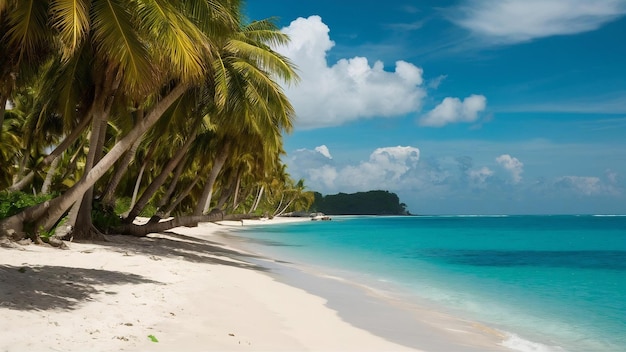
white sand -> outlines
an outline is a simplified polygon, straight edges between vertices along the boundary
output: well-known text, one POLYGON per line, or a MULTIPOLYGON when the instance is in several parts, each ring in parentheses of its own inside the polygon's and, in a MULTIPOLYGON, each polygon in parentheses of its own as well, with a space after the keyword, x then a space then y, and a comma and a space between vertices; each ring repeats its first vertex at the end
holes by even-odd
MULTIPOLYGON (((176 228, 175 232, 142 238, 112 236, 110 243, 100 244, 70 243, 70 251, 32 245, 24 246, 22 250, 0 248, 0 351, 213 351, 217 350, 280 351, 309 350, 358 351, 394 351, 411 350, 348 324, 326 305, 324 299, 277 281, 265 274, 261 268, 243 261, 236 251, 219 242, 217 233, 231 226, 242 226, 241 222, 230 222, 225 225, 203 224, 196 228, 176 228)), ((281 221, 303 221, 287 219, 281 221)))

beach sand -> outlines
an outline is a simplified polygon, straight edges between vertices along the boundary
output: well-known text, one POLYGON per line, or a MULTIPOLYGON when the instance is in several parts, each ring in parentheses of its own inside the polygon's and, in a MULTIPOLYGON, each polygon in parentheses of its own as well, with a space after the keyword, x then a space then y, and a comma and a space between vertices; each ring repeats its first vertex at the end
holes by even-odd
MULTIPOLYGON (((70 250, 31 245, 15 249, 0 248, 0 351, 329 351, 462 351, 507 350, 498 344, 502 337, 485 327, 417 307, 406 307, 403 303, 381 297, 367 288, 304 271, 243 250, 228 237, 242 222, 226 222, 219 224, 201 224, 195 228, 180 228, 143 238, 110 235, 108 243, 69 243, 70 250)), ((248 224, 273 223, 304 220, 286 218, 263 221, 243 221, 248 224)))

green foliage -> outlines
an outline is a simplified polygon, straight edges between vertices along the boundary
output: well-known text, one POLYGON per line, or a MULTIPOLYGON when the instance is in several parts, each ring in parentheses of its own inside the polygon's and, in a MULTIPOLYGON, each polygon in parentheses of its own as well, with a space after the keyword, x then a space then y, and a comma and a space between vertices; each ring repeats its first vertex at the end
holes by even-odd
POLYGON ((130 197, 121 197, 116 199, 115 204, 114 212, 117 214, 122 214, 130 209, 130 205, 131 199, 130 197))
POLYGON ((157 343, 155 342, 159 342, 157 338, 153 335, 148 335, 148 337, 151 341, 157 343))
MULTIPOLYGON (((126 212, 130 209, 131 199, 130 197, 122 197, 117 199, 115 204, 114 213, 118 215, 122 214, 126 212)), ((139 215, 145 217, 150 217, 156 214, 157 210, 156 206, 154 204, 148 203, 139 215)))
POLYGON ((361 192, 350 194, 341 193, 334 195, 323 196, 319 193, 315 192, 315 200, 312 207, 315 211, 327 214, 340 215, 410 215, 407 211, 405 203, 400 203, 399 198, 395 193, 379 190, 374 191, 361 192))
POLYGON ((0 219, 12 216, 12 215, 16 214, 22 210, 31 206, 42 203, 53 198, 53 195, 35 195, 27 193, 2 191, 0 194, 0 219))
POLYGON ((121 224, 121 220, 118 214, 116 214, 115 210, 105 206, 100 202, 94 202, 92 210, 92 222, 95 227, 105 232, 110 228, 121 224))

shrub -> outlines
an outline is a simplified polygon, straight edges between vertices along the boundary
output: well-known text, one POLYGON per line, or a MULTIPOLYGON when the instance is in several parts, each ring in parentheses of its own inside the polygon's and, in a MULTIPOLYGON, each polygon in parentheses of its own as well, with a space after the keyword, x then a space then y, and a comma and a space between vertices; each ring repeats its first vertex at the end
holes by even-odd
POLYGON ((27 193, 2 191, 0 194, 0 219, 6 218, 16 214, 22 210, 31 206, 44 202, 53 198, 53 195, 35 195, 27 193))

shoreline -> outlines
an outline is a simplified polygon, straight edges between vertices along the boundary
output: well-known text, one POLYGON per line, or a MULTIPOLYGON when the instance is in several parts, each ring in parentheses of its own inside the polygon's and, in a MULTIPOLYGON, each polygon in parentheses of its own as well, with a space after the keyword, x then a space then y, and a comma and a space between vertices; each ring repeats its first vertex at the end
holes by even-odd
POLYGON ((16 249, 0 249, 3 260, 0 266, 0 351, 83 351, 124 350, 128 351, 159 350, 308 350, 399 351, 440 350, 448 346, 464 351, 506 351, 492 332, 450 323, 454 320, 437 320, 438 326, 431 321, 435 316, 426 315, 421 324, 413 325, 415 317, 426 313, 416 307, 409 309, 400 302, 386 300, 377 293, 319 273, 312 273, 246 250, 227 239, 237 227, 310 220, 306 218, 282 218, 278 219, 200 224, 197 228, 180 228, 143 238, 110 235, 110 243, 69 243, 69 251, 31 245, 16 249))
MULTIPOLYGON (((380 336, 389 341, 418 350, 433 351, 514 351, 521 345, 534 350, 537 344, 517 338, 516 336, 475 321, 460 317, 444 307, 414 296, 410 297, 399 287, 377 283, 374 278, 361 276, 362 274, 329 267, 315 266, 308 263, 284 261, 273 252, 267 259, 263 246, 247 236, 240 236, 235 232, 222 235, 226 242, 234 246, 259 255, 261 259, 253 259, 253 262, 269 268, 277 280, 302 289, 325 299, 327 307, 337 312, 340 317, 352 325, 380 336), (518 346, 507 346, 505 341, 512 338, 519 340, 514 341, 518 346)), ((268 223, 254 224, 262 226, 268 223)))

